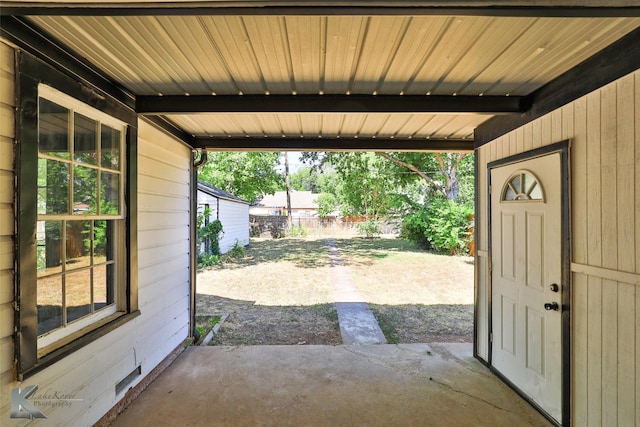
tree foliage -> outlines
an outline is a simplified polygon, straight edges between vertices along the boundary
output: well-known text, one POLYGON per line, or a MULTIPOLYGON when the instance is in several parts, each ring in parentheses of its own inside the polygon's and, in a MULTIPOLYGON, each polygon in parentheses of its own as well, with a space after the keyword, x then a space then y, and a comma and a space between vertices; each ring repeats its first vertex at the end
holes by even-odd
POLYGON ((276 152, 218 152, 209 154, 206 165, 199 170, 198 175, 199 179, 248 201, 252 202, 257 198, 265 194, 273 194, 283 187, 284 177, 277 169, 280 163, 280 153, 276 152))
POLYGON ((335 211, 339 206, 338 199, 334 194, 330 193, 322 193, 317 197, 316 202, 318 206, 318 216, 321 218, 325 218, 335 211))
POLYGON ((332 190, 322 190, 335 194, 343 205, 343 214, 385 213, 397 206, 397 200, 403 200, 409 204, 420 205, 432 197, 444 197, 450 200, 468 202, 473 200, 473 155, 458 153, 391 152, 377 152, 375 153, 305 153, 303 157, 305 161, 316 166, 312 170, 325 170, 328 166, 335 170, 339 178, 338 183, 332 190))
POLYGON ((386 214, 392 206, 391 197, 394 191, 395 181, 390 179, 389 168, 392 164, 373 153, 324 153, 320 155, 312 156, 317 153, 306 154, 306 159, 316 163, 317 167, 321 170, 327 169, 335 171, 335 176, 322 182, 323 192, 332 193, 337 197, 343 215, 367 215, 376 218, 386 214))
POLYGON ((463 254, 467 252, 467 243, 471 237, 469 231, 471 224, 471 217, 473 213, 473 208, 467 204, 453 201, 442 198, 434 198, 430 203, 417 209, 403 219, 402 228, 402 236, 412 241, 424 249, 430 249, 451 254, 463 254))
POLYGON ((290 175, 291 185, 292 189, 298 191, 310 191, 313 193, 319 193, 320 191, 318 180, 321 174, 318 170, 310 167, 304 167, 299 169, 294 173, 290 175))
POLYGON ((401 181, 413 180, 417 177, 423 180, 430 185, 435 193, 443 196, 450 200, 458 200, 460 196, 461 175, 465 175, 473 174, 472 163, 468 161, 462 162, 466 159, 472 159, 472 156, 464 153, 394 153, 378 152, 378 154, 403 169, 407 177, 401 181), (471 168, 467 167, 471 164, 471 168))

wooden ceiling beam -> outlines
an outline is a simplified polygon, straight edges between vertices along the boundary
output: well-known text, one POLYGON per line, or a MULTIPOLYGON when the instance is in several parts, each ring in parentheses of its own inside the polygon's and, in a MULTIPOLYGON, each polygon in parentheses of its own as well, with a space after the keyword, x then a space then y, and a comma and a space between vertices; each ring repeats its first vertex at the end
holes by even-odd
POLYGON ((528 107, 527 98, 518 96, 465 96, 415 95, 216 95, 201 95, 195 96, 173 95, 171 96, 138 96, 136 100, 136 110, 139 114, 150 115, 190 114, 195 113, 450 113, 454 114, 469 113, 498 115, 503 114, 519 114, 525 112, 528 107))

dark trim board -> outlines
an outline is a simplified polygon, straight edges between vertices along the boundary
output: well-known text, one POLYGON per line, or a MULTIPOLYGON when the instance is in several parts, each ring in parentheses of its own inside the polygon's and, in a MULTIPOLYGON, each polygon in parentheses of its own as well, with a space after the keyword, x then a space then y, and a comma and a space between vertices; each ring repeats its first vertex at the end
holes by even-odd
MULTIPOLYGON (((562 285, 561 342, 562 352, 561 358, 562 370, 562 425, 566 427, 571 425, 571 318, 571 239, 570 196, 571 192, 570 183, 570 139, 555 143, 494 161, 487 164, 487 186, 485 190, 488 198, 487 203, 489 259, 491 264, 492 251, 491 208, 491 169, 543 156, 557 152, 561 154, 561 276, 562 285)), ((492 318, 492 298, 491 273, 489 268, 487 294, 488 298, 489 354, 487 364, 494 372, 498 373, 492 366, 492 348, 491 335, 493 331, 492 318)), ((513 389, 547 417, 546 413, 542 410, 509 381, 499 374, 499 376, 513 389)))
POLYGON ((500 0, 489 2, 459 1, 410 1, 404 0, 373 2, 345 2, 333 1, 327 2, 313 1, 303 2, 292 0, 284 0, 271 5, 266 1, 218 2, 201 2, 187 3, 166 1, 118 3, 100 3, 94 4, 83 2, 34 3, 10 1, 4 2, 0 13, 4 15, 56 15, 79 16, 168 16, 205 15, 214 16, 235 15, 239 16, 260 15, 342 16, 419 16, 423 15, 446 16, 542 17, 617 17, 640 16, 640 6, 631 6, 625 1, 595 2, 594 6, 586 6, 584 1, 567 0, 561 1, 538 1, 536 5, 515 5, 511 2, 500 0))
POLYGON ((472 113, 498 115, 503 114, 521 114, 528 110, 528 98, 521 96, 453 96, 431 95, 347 95, 326 94, 326 95, 188 95, 138 96, 136 100, 136 110, 139 114, 150 115, 198 113, 472 113))
POLYGON ((427 152, 473 152, 473 140, 442 139, 421 139, 363 138, 261 138, 254 137, 242 138, 217 138, 195 137, 193 147, 210 151, 356 151, 427 152))
MULTIPOLYGON (((478 225, 480 220, 480 211, 479 207, 480 195, 476 184, 479 182, 479 173, 480 167, 478 159, 478 152, 474 151, 474 228, 474 249, 475 253, 471 254, 474 258, 474 301, 473 324, 473 356, 482 361, 478 351, 478 337, 479 325, 478 325, 480 301, 479 294, 479 267, 478 269, 479 261, 478 250, 477 248, 480 241, 480 233, 478 225)), ((487 352, 487 358, 489 358, 489 354, 487 352)))
POLYGON ((111 97, 102 95, 99 89, 88 86, 63 70, 56 69, 54 65, 43 62, 24 52, 16 51, 15 56, 17 109, 16 114, 16 210, 17 237, 15 249, 17 253, 15 283, 16 297, 14 345, 17 378, 21 380, 43 369, 116 328, 139 316, 137 294, 138 289, 137 200, 137 128, 138 122, 136 113, 111 97), (38 165, 38 89, 40 83, 48 85, 100 111, 127 123, 126 140, 126 165, 127 187, 125 191, 126 209, 124 243, 126 250, 126 312, 102 324, 97 324, 96 328, 42 357, 38 357, 37 346, 37 300, 35 256, 37 212, 36 191, 19 191, 37 188, 38 165))
POLYGON ((496 116, 481 124, 475 131, 475 144, 477 148, 505 134, 608 84, 640 68, 640 27, 555 79, 533 93, 529 97, 530 109, 521 115, 510 115, 496 116))

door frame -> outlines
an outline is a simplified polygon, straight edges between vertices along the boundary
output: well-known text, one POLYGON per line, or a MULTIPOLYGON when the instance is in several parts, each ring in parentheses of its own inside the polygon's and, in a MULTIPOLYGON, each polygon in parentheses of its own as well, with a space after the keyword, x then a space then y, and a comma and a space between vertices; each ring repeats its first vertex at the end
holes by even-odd
POLYGON ((492 372, 554 424, 558 423, 545 412, 545 411, 496 369, 492 366, 492 336, 493 332, 492 315, 492 255, 493 251, 492 242, 491 180, 491 169, 532 159, 555 153, 560 153, 561 183, 561 278, 562 285, 561 300, 562 307, 561 318, 561 362, 562 376, 561 380, 562 412, 562 425, 566 427, 571 425, 571 373, 572 369, 571 356, 571 314, 570 310, 571 296, 571 275, 570 271, 571 253, 570 190, 570 140, 567 139, 556 143, 524 152, 487 163, 487 185, 485 192, 487 198, 488 252, 488 285, 487 294, 488 308, 487 312, 489 333, 488 338, 488 358, 487 365, 492 372))

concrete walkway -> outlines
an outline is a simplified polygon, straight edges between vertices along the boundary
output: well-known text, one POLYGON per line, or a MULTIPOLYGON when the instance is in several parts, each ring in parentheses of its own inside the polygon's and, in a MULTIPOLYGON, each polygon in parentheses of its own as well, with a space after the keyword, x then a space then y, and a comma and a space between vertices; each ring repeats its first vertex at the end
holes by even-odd
POLYGON ((332 280, 334 284, 334 294, 343 344, 348 345, 377 344, 387 344, 386 339, 368 305, 360 295, 355 287, 349 268, 345 266, 335 242, 331 239, 328 243, 332 280))
POLYGON ((551 426, 546 420, 471 356, 472 344, 457 343, 453 344, 429 344, 336 346, 293 346, 189 347, 114 422, 114 426, 330 426, 551 426))

